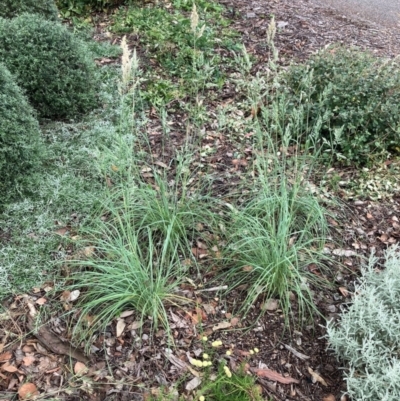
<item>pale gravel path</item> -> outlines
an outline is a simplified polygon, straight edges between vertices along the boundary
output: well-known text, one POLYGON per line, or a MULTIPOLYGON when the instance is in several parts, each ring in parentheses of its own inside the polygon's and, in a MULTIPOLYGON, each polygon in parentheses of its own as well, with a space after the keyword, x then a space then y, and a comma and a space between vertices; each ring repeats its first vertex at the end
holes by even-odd
POLYGON ((400 0, 312 0, 314 3, 328 6, 336 9, 340 12, 349 17, 357 17, 369 20, 383 26, 400 29, 400 0))

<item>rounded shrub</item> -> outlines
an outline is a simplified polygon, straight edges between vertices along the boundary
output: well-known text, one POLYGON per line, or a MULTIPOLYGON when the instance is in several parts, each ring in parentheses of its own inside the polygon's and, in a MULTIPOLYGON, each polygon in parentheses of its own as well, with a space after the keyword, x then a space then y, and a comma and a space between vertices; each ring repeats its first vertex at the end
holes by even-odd
POLYGON ((25 12, 33 14, 39 14, 49 20, 58 20, 58 10, 54 1, 52 0, 0 0, 0 17, 8 18, 12 18, 25 12))
POLYGON ((11 20, 0 19, 0 58, 15 77, 17 84, 25 90, 31 104, 37 111, 40 117, 49 118, 65 118, 72 117, 78 113, 86 112, 96 104, 96 67, 90 53, 84 43, 77 38, 64 26, 55 22, 45 20, 42 16, 25 13, 11 20))
POLYGON ((323 142, 336 152, 337 157, 348 161, 363 164, 378 157, 384 157, 399 144, 400 136, 400 71, 398 61, 380 59, 369 53, 354 49, 349 49, 341 47, 329 47, 312 56, 305 64, 292 66, 287 71, 284 77, 284 85, 288 91, 290 101, 294 107, 306 105, 305 117, 309 122, 309 127, 319 125, 318 133, 314 132, 323 142))
POLYGON ((0 205, 5 203, 15 195, 16 191, 21 192, 26 185, 29 179, 29 173, 33 171, 39 165, 42 152, 41 139, 39 125, 34 112, 22 91, 14 81, 12 76, 5 66, 0 63, 0 173, 1 177, 0 184, 0 205))

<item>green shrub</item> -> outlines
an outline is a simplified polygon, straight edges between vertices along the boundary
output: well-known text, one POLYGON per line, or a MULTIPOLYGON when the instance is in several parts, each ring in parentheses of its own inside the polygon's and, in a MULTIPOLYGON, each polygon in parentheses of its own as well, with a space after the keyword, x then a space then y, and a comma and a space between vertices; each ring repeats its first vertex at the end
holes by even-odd
POLYGON ((102 11, 122 5, 127 5, 132 1, 128 0, 56 0, 58 6, 62 12, 63 15, 68 18, 72 14, 82 14, 86 12, 88 13, 94 11, 102 11))
POLYGON ((12 18, 25 12, 35 14, 39 14, 47 19, 52 20, 58 20, 58 10, 53 0, 0 0, 0 17, 8 18, 12 18))
POLYGON ((388 152, 399 144, 400 134, 399 114, 400 100, 400 69, 397 61, 379 59, 368 53, 357 50, 338 47, 330 47, 316 54, 304 65, 291 66, 285 75, 283 82, 291 96, 292 107, 307 104, 308 112, 307 118, 313 123, 320 120, 321 126, 317 139, 324 141, 329 148, 336 151, 338 158, 347 159, 348 162, 365 163, 372 158, 387 156, 388 152))
POLYGON ((0 19, 0 58, 15 77, 18 84, 25 90, 32 105, 37 111, 40 117, 53 118, 62 118, 71 117, 81 112, 86 112, 95 105, 96 93, 96 75, 95 64, 85 45, 71 33, 61 24, 46 20, 39 15, 23 14, 11 20, 0 19))
POLYGON ((376 260, 372 257, 369 264, 363 271, 363 276, 355 291, 354 301, 348 312, 343 314, 339 325, 328 323, 328 335, 330 346, 340 358, 348 363, 348 370, 346 377, 348 392, 352 400, 357 401, 365 400, 396 401, 400 399, 400 307, 399 303, 400 295, 400 260, 399 247, 391 247, 385 255, 385 269, 381 271, 376 269, 376 260))
POLYGON ((16 85, 10 72, 0 63, 0 173, 1 177, 0 184, 0 204, 4 204, 15 194, 15 190, 22 191, 26 183, 26 179, 29 172, 33 171, 39 163, 41 153, 39 125, 34 115, 34 112, 20 88, 16 85))

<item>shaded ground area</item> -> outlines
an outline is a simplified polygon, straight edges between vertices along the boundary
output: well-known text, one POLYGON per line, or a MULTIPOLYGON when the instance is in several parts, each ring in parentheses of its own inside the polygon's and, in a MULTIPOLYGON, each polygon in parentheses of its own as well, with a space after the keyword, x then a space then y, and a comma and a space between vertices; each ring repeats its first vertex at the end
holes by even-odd
MULTIPOLYGON (((125 316, 109 325, 106 332, 94 337, 90 344, 75 344, 77 349, 69 346, 74 317, 69 321, 53 315, 54 303, 61 301, 66 309, 74 302, 68 294, 57 295, 57 300, 47 295, 54 289, 54 283, 49 282, 23 296, 17 296, 5 303, 9 312, 1 315, 0 374, 1 399, 16 399, 16 390, 26 377, 35 382, 41 393, 49 399, 82 400, 146 400, 159 393, 162 386, 169 387, 178 381, 183 392, 187 382, 198 373, 187 362, 188 355, 196 357, 211 347, 200 339, 206 334, 208 341, 220 339, 223 345, 215 351, 215 359, 225 359, 232 369, 243 362, 248 363, 251 372, 263 371, 258 380, 267 398, 275 400, 338 400, 345 389, 339 364, 331 353, 326 350, 324 318, 317 318, 313 327, 306 322, 291 331, 284 330, 284 315, 272 302, 264 317, 254 325, 259 305, 244 319, 231 313, 242 298, 242 293, 231 293, 228 298, 221 298, 216 291, 204 291, 191 281, 181 289, 195 303, 183 310, 171 307, 168 311, 176 348, 170 349, 165 339, 165 332, 159 331, 151 343, 149 334, 150 321, 141 326, 134 311, 126 311, 125 316), (31 332, 30 313, 39 307, 48 312, 48 324, 35 335, 22 336, 31 332), (90 350, 89 356, 82 355, 84 346, 90 350), (254 355, 249 352, 256 347, 261 351, 254 355), (226 350, 232 350, 232 355, 226 356, 226 350)), ((234 20, 234 26, 241 34, 249 52, 258 57, 257 71, 267 67, 266 31, 271 14, 275 15, 278 27, 277 42, 281 63, 286 64, 293 59, 305 59, 312 52, 330 43, 338 42, 370 49, 375 53, 392 57, 397 55, 400 45, 399 34, 379 29, 372 24, 346 18, 329 8, 313 6, 309 1, 223 1, 234 20)), ((379 257, 388 245, 398 242, 400 235, 400 201, 396 199, 379 203, 366 200, 344 201, 340 210, 332 210, 331 224, 333 237, 326 250, 339 262, 331 266, 333 288, 315 293, 317 305, 325 318, 336 318, 344 304, 350 300, 354 281, 362 261, 375 249, 379 257), (338 247, 335 241, 344 240, 344 246, 338 247)), ((239 169, 233 158, 235 148, 223 137, 211 133, 205 136, 204 144, 218 149, 217 153, 203 158, 200 162, 214 167, 221 177, 221 188, 228 179, 232 181, 250 166, 243 164, 239 169)), ((150 112, 149 134, 155 153, 165 149, 160 139, 162 132, 158 119, 150 112)), ((186 133, 179 116, 175 120, 171 146, 179 144, 186 133)), ((102 28, 98 27, 97 38, 102 37, 102 28)), ((248 157, 250 162, 252 152, 249 141, 248 157)), ((6 240, 8 234, 0 232, 0 238, 6 240)))
POLYGON ((400 27, 400 3, 395 0, 313 0, 316 4, 327 5, 332 7, 347 15, 352 15, 373 21, 380 25, 396 28, 400 27))
POLYGON ((261 56, 261 64, 266 46, 266 33, 270 16, 275 15, 278 31, 276 37, 276 45, 279 50, 280 62, 287 63, 294 59, 300 60, 306 58, 313 52, 331 43, 341 43, 371 50, 375 54, 393 57, 400 53, 400 31, 376 25, 372 22, 348 15, 344 15, 331 7, 318 5, 308 0, 274 0, 265 2, 261 0, 247 1, 224 0, 220 1, 229 8, 237 18, 234 26, 241 33, 246 44, 251 51, 261 56))

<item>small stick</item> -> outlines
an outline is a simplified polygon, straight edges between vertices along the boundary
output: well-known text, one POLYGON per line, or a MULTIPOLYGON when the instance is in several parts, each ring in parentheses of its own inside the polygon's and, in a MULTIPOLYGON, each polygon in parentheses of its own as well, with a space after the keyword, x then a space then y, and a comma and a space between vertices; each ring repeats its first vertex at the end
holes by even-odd
POLYGON ((223 290, 227 289, 228 287, 227 285, 223 285, 223 286, 214 287, 206 289, 196 290, 196 292, 210 292, 214 291, 223 290))

